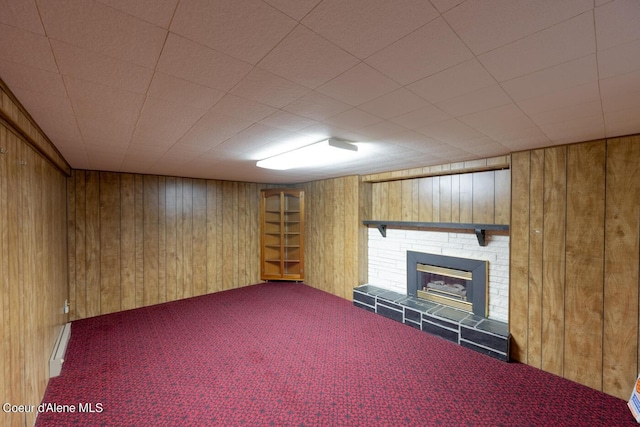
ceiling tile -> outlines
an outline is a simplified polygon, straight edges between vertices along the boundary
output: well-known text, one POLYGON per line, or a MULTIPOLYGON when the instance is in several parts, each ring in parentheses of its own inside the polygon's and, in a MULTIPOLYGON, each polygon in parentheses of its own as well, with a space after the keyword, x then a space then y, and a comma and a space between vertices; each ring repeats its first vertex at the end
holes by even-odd
POLYGON ((428 102, 404 88, 399 89, 374 99, 359 106, 360 109, 385 119, 391 118, 400 115, 419 109, 428 105, 428 102))
POLYGON ((453 98, 496 84, 496 81, 476 59, 472 59, 407 86, 408 89, 432 103, 436 103, 453 98))
MULTIPOLYGON (((32 116, 38 117, 37 123, 49 138, 56 142, 56 147, 67 146, 78 146, 83 143, 70 100, 65 96, 56 96, 49 94, 45 94, 27 87, 17 87, 12 90, 16 96, 32 116)), ((74 163, 72 167, 78 167, 74 163)))
POLYGON ((144 95, 114 88, 96 83, 73 78, 65 75, 64 79, 71 102, 77 114, 99 118, 101 114, 116 111, 120 111, 123 118, 129 123, 135 123, 144 101, 144 95))
POLYGON ((61 0, 53 2, 42 2, 38 4, 41 17, 48 37, 119 59, 149 68, 154 68, 166 37, 166 31, 158 27, 94 1, 82 0, 61 0))
POLYGON ((349 1, 333 0, 324 0, 302 21, 304 25, 361 59, 365 58, 395 41, 437 17, 438 13, 429 2, 420 0, 353 0, 349 1))
POLYGON ((640 3, 636 0, 617 0, 603 5, 595 9, 595 28, 597 36, 598 50, 605 50, 613 47, 617 45, 626 43, 640 39, 640 3))
POLYGON ((605 113, 615 112, 621 110, 632 109, 640 107, 640 71, 621 75, 606 79, 600 81, 600 92, 602 96, 602 107, 605 113))
POLYGON ((45 35, 38 12, 37 7, 34 0, 3 0, 0 7, 2 11, 0 15, 0 23, 6 24, 34 33, 41 35, 45 35))
POLYGON ((297 20, 301 19, 313 9, 321 0, 263 0, 267 3, 278 9, 289 16, 297 20))
POLYGON ((595 100, 595 101, 549 110, 545 111, 529 116, 534 122, 542 128, 544 126, 564 122, 578 121, 585 118, 600 117, 600 122, 602 122, 603 110, 600 100, 595 100))
POLYGON ((0 59, 31 67, 53 72, 57 72, 58 70, 48 39, 45 37, 28 31, 4 24, 0 24, 0 59))
POLYGON ((309 89, 273 74, 258 68, 254 68, 251 72, 242 79, 231 91, 231 93, 242 97, 248 99, 278 108, 283 107, 307 93, 309 89))
POLYGON ((209 109, 219 101, 224 96, 224 92, 213 89, 208 87, 159 72, 155 72, 148 91, 148 95, 176 103, 201 109, 209 109))
POLYGON ((431 104, 429 106, 389 119, 393 122, 409 129, 415 129, 424 126, 428 124, 446 120, 451 118, 451 116, 431 104))
POLYGON ((535 125, 514 103, 460 117, 459 120, 482 133, 497 140, 499 137, 503 138, 519 131, 535 127, 535 125))
POLYGON ((438 108, 455 117, 458 117, 499 106, 508 104, 512 102, 510 98, 499 85, 495 84, 475 91, 467 93, 458 97, 446 100, 436 104, 438 108))
POLYGON ((397 89, 399 85, 364 63, 360 63, 317 89, 317 91, 351 105, 356 106, 397 89))
POLYGON ((216 147, 216 149, 220 149, 236 153, 242 153, 244 157, 250 158, 253 153, 257 151, 268 142, 289 136, 290 132, 268 126, 260 123, 256 123, 250 127, 243 130, 216 147))
POLYGON ((166 145, 174 143, 186 133, 207 111, 175 103, 158 98, 151 97, 147 97, 136 125, 133 141, 137 141, 141 140, 148 141, 155 140, 166 145))
POLYGON ((258 64, 259 67, 291 81, 313 89, 323 84, 356 65, 359 61, 354 57, 330 42, 304 27, 299 25, 258 64))
POLYGON ((22 88, 45 95, 60 97, 67 97, 66 90, 63 80, 60 74, 38 68, 30 67, 0 59, 0 75, 3 81, 13 89, 14 93, 17 88, 22 88))
POLYGON ((233 95, 227 94, 209 111, 213 114, 222 114, 250 121, 260 121, 277 110, 275 108, 246 99, 233 95))
POLYGON ((521 2, 510 0, 468 0, 445 13, 444 16, 454 30, 464 41, 469 48, 477 55, 484 53, 527 36, 578 15, 593 8, 593 0, 530 0, 526 2, 521 2))
POLYGON ((434 123, 418 128, 415 131, 421 134, 438 140, 444 143, 451 143, 455 145, 467 141, 484 137, 482 133, 470 127, 456 119, 452 119, 434 123))
POLYGON ((598 77, 598 73, 595 54, 594 54, 520 77, 501 83, 502 87, 513 100, 517 102, 531 98, 547 94, 592 82, 597 81, 598 77))
POLYGON ((591 54, 596 52, 595 38, 592 12, 585 13, 554 26, 508 44, 480 56, 479 60, 493 76, 499 82, 507 80, 537 71, 591 54))
POLYGON ((153 71, 147 68, 90 51, 51 39, 51 45, 61 74, 71 76, 76 78, 130 91, 140 93, 146 93, 150 83, 153 71))
POLYGON ((605 123, 606 137, 611 137, 627 135, 638 133, 638 117, 640 117, 640 108, 632 108, 630 109, 620 110, 613 112, 605 113, 605 123))
POLYGON ((181 145, 198 146, 213 148, 231 137, 237 133, 251 126, 252 122, 238 118, 218 113, 208 112, 178 141, 181 145))
POLYGON ((313 91, 303 96, 285 107, 283 109, 291 113, 295 114, 315 120, 320 121, 345 111, 351 108, 351 106, 342 102, 320 93, 313 91))
POLYGON ((609 49, 598 52, 598 69, 600 78, 607 78, 635 71, 640 70, 640 39, 634 41, 616 46, 609 49))
POLYGON ((568 88, 563 90, 555 91, 521 101, 516 103, 524 112, 530 116, 561 108, 564 108, 600 100, 600 90, 598 82, 590 82, 585 84, 568 88))
POLYGON ((254 65, 269 52, 293 29, 297 22, 284 14, 260 1, 254 0, 221 0, 213 2, 208 0, 181 0, 171 24, 171 31, 184 37, 223 53, 254 65))
POLYGON ((284 111, 278 110, 261 120, 260 123, 266 124, 266 125, 294 132, 295 132, 318 123, 314 120, 284 111))
POLYGON ((430 0, 431 2, 437 9, 440 13, 443 13, 452 8, 462 3, 467 0, 430 0))
POLYGON ((355 131, 362 128, 381 121, 381 119, 377 117, 356 108, 354 108, 326 119, 325 122, 329 124, 338 126, 347 130, 355 131))
POLYGON ((368 58, 366 62, 391 78, 405 85, 434 74, 473 57, 473 55, 465 45, 442 18, 438 18, 406 36, 368 58))
POLYGON ((375 140, 380 139, 399 133, 406 131, 407 129, 397 124, 385 120, 374 124, 370 125, 358 130, 358 132, 369 138, 371 138, 375 140))
POLYGON ((573 143, 579 141, 588 141, 603 138, 605 137, 605 131, 604 120, 601 113, 596 115, 577 118, 570 120, 562 121, 541 125, 540 127, 545 134, 556 144, 560 144, 573 143))
POLYGON ((147 22, 158 26, 167 29, 175 11, 178 0, 96 0, 112 8, 133 16, 147 22))
POLYGON ((253 69, 250 64, 217 52, 211 49, 170 33, 157 66, 157 70, 169 75, 222 91, 228 91, 253 69))

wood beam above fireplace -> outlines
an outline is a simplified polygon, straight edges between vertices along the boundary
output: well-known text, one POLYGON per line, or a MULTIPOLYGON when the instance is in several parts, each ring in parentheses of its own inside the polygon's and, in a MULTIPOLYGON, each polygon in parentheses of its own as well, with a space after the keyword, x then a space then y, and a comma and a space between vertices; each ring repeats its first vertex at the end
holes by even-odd
POLYGON ((398 221, 382 221, 364 220, 363 224, 368 226, 371 225, 375 225, 383 237, 386 237, 386 231, 387 227, 404 228, 444 229, 455 229, 474 230, 480 246, 486 246, 486 230, 509 231, 509 225, 501 224, 487 224, 465 223, 433 222, 420 222, 398 221))

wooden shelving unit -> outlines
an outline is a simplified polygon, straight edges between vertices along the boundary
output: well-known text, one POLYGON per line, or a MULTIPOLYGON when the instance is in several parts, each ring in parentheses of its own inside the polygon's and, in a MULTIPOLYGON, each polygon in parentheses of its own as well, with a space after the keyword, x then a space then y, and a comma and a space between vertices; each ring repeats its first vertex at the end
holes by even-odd
POLYGON ((300 281, 304 279, 304 191, 299 189, 267 189, 261 191, 261 280, 287 280, 300 281))

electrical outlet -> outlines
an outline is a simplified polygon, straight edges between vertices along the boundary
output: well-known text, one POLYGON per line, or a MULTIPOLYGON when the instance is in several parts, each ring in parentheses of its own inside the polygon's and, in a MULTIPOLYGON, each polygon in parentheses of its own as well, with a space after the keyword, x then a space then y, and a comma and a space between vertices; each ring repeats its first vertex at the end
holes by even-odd
POLYGON ((68 314, 70 310, 70 308, 68 300, 65 300, 64 304, 63 311, 65 314, 68 314))

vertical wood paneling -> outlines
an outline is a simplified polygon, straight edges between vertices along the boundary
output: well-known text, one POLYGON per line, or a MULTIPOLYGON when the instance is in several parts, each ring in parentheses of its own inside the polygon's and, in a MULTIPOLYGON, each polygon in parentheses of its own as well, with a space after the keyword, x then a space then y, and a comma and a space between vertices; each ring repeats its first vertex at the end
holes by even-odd
POLYGON ((635 136, 544 149, 544 176, 538 174, 539 150, 513 154, 511 166, 512 182, 511 224, 510 329, 512 336, 512 354, 515 359, 538 367, 538 348, 532 344, 532 333, 538 334, 539 312, 542 316, 541 368, 545 370, 626 400, 638 373, 639 359, 639 321, 640 197, 640 138, 635 136), (543 193, 542 256, 536 231, 540 222, 538 200, 541 185, 543 193), (539 259, 542 259, 542 299, 534 298, 531 285, 539 280, 539 259))
POLYGON ((440 203, 439 210, 439 221, 444 222, 452 222, 452 216, 453 208, 452 204, 453 196, 452 177, 450 175, 440 177, 439 182, 439 199, 440 203))
POLYGON ((83 297, 74 301, 75 318, 82 318, 76 313, 84 313, 85 317, 115 311, 118 303, 124 310, 257 283, 259 279, 259 188, 257 184, 144 175, 105 173, 95 173, 97 184, 93 182, 93 172, 75 170, 73 182, 74 215, 68 219, 69 234, 87 244, 76 244, 75 257, 69 259, 75 271, 76 294, 83 297), (98 254, 94 269, 98 272, 99 286, 96 291, 81 273, 90 264, 88 247, 98 254), (89 300, 99 301, 98 312, 89 311, 89 300), (97 208, 85 209, 92 204, 92 198, 99 201, 97 208))
POLYGON ((638 370, 638 327, 639 309, 638 305, 639 267, 638 257, 640 253, 639 243, 640 229, 640 136, 608 140, 607 148, 605 255, 603 373, 603 391, 616 396, 627 396, 632 389, 638 370))
POLYGON ((485 172, 473 173, 473 223, 494 223, 495 207, 495 197, 494 193, 495 189, 495 171, 489 171, 485 172))
MULTIPOLYGON (((75 239, 71 239, 67 250, 66 218, 67 214, 67 180, 60 170, 34 150, 19 131, 0 123, 0 236, 0 306, 2 310, 0 317, 0 394, 5 402, 28 405, 40 403, 49 377, 47 362, 58 332, 67 319, 67 315, 62 313, 63 301, 69 298, 69 285, 67 265, 68 251, 74 251, 74 256, 68 257, 75 260, 75 239)), ((1 418, 4 425, 33 425, 36 413, 4 413, 1 418)), ((32 138, 38 132, 31 126, 32 138)), ((76 203, 75 193, 69 203, 76 203)), ((69 186, 73 187, 75 182, 70 180, 69 186)), ((0 108, 6 109, 6 102, 0 108)))
POLYGON ((530 163, 529 208, 529 244, 528 297, 529 308, 528 313, 528 341, 527 345, 528 357, 528 364, 535 367, 540 368, 542 355, 542 297, 543 255, 543 210, 544 150, 536 150, 531 152, 530 163))
POLYGON ((86 260, 85 268, 86 274, 86 312, 88 316, 95 316, 101 313, 100 296, 100 253, 101 249, 100 244, 100 187, 99 172, 93 171, 87 171, 85 174, 85 188, 86 192, 85 201, 85 238, 86 260))
POLYGON ((606 147, 603 141, 574 145, 568 147, 567 202, 567 214, 566 241, 565 344, 564 367, 565 377, 593 388, 602 389, 602 358, 604 242, 605 182, 605 160, 606 147))
POLYGON ((565 278, 565 244, 566 216, 566 147, 558 147, 545 150, 544 165, 544 182, 543 263, 542 335, 543 339, 541 369, 562 376, 563 372, 564 332, 564 300, 565 278))
POLYGON ((372 206, 371 210, 372 220, 423 222, 510 224, 510 210, 511 172, 507 170, 502 170, 446 175, 373 183, 371 187, 372 206))
POLYGON ((202 180, 193 180, 193 238, 192 242, 193 254, 193 296, 202 295, 207 294, 207 248, 206 235, 207 193, 206 181, 202 180))
POLYGON ((509 328, 512 335, 511 348, 511 358, 524 363, 528 363, 527 347, 528 337, 528 311, 529 303, 528 299, 529 255, 529 219, 530 173, 531 157, 529 152, 512 153, 511 189, 512 201, 510 236, 510 261, 509 328))
POLYGON ((121 218, 121 201, 120 176, 114 173, 100 172, 100 190, 99 194, 100 214, 100 281, 100 289, 101 313, 109 313, 121 311, 121 278, 120 274, 121 246, 120 240, 121 234, 120 222, 121 218))
POLYGON ((159 302, 158 273, 158 251, 159 247, 158 230, 158 210, 159 206, 158 187, 158 176, 146 175, 143 178, 143 305, 149 305, 156 304, 159 302))
MULTIPOLYGON (((120 212, 120 239, 121 249, 120 268, 121 288, 120 292, 121 298, 121 306, 123 310, 128 310, 136 307, 136 236, 135 205, 135 177, 131 174, 120 174, 120 201, 121 205, 120 212)), ((72 229, 72 223, 68 226, 72 229)))

